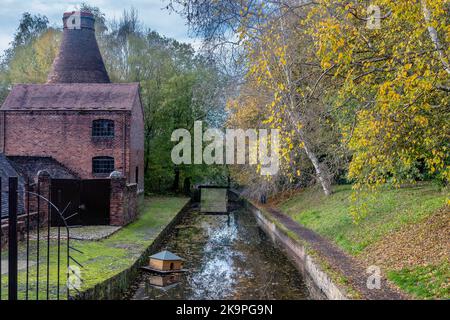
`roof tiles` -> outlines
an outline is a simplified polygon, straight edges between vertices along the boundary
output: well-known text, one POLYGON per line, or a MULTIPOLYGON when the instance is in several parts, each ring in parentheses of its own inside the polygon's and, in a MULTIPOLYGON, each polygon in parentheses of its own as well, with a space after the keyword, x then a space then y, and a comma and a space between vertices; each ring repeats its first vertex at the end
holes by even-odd
POLYGON ((0 110, 5 111, 15 110, 18 111, 38 111, 43 110, 47 111, 60 110, 90 111, 94 110, 105 111, 128 111, 132 109, 134 102, 139 91, 139 83, 122 84, 78 83, 72 83, 70 84, 21 84, 15 85, 6 99, 0 110))

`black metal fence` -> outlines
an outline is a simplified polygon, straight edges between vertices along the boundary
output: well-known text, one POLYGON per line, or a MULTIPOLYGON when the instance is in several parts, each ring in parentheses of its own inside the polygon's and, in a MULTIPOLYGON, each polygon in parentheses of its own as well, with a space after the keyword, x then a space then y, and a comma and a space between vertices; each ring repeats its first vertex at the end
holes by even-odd
MULTIPOLYGON (((73 247, 70 236, 70 228, 67 221, 77 215, 77 212, 68 212, 69 204, 63 209, 57 208, 50 199, 50 191, 43 195, 41 182, 33 183, 27 182, 21 191, 19 187, 18 178, 12 176, 8 181, 8 190, 2 189, 2 182, 0 177, 0 203, 4 203, 6 199, 1 198, 7 196, 7 205, 0 206, 1 211, 8 210, 0 215, 1 226, 0 231, 0 300, 49 300, 72 299, 72 293, 79 293, 79 286, 82 282, 79 270, 83 267, 73 256, 73 251, 81 255, 82 252, 73 247), (59 219, 57 227, 52 227, 52 219, 59 219), (18 210, 23 207, 23 211, 18 210)), ((48 185, 47 191, 51 189, 48 185)))

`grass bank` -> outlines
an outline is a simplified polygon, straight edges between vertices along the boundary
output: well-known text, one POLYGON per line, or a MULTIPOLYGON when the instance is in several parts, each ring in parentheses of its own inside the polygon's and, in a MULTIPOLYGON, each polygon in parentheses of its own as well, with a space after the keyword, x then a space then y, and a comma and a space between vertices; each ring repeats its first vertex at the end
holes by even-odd
MULTIPOLYGON (((82 253, 73 252, 74 258, 84 266, 81 270, 82 283, 80 290, 83 291, 89 289, 128 268, 134 263, 164 228, 170 222, 189 200, 188 198, 178 197, 147 197, 141 209, 141 214, 137 220, 106 239, 98 241, 71 241, 71 245, 82 253)), ((57 246, 53 240, 50 247, 50 298, 56 297, 58 267, 57 262, 57 246)), ((46 273, 47 247, 45 243, 41 242, 41 252, 40 257, 41 265, 39 269, 39 299, 45 299, 46 273)), ((36 279, 38 270, 35 266, 31 266, 29 275, 29 299, 36 299, 36 279)), ((26 273, 22 270, 19 274, 19 298, 25 298, 26 286, 26 273)), ((65 265, 67 260, 63 257, 60 270, 61 286, 65 286, 66 269, 65 265)), ((7 296, 7 277, 3 274, 2 281, 2 294, 4 300, 7 296)), ((31 260, 36 256, 36 241, 31 241, 31 260)), ((60 254, 65 258, 66 252, 63 243, 60 254)), ((23 243, 19 249, 22 255, 26 252, 23 243)), ((61 294, 64 295, 65 290, 61 290, 61 294)), ((23 255, 19 259, 24 259, 23 255)), ((75 265, 72 261, 71 265, 75 265)))
POLYGON ((324 196, 320 189, 315 188, 305 190, 294 195, 279 204, 279 208, 289 215, 297 222, 317 232, 332 241, 344 250, 368 265, 379 265, 390 280, 406 292, 417 298, 450 298, 448 280, 450 272, 448 261, 449 235, 449 207, 445 206, 447 194, 435 186, 428 184, 422 184, 412 187, 397 189, 388 189, 381 191, 368 203, 366 215, 356 224, 350 214, 351 204, 351 186, 336 186, 332 195, 328 197, 324 196))

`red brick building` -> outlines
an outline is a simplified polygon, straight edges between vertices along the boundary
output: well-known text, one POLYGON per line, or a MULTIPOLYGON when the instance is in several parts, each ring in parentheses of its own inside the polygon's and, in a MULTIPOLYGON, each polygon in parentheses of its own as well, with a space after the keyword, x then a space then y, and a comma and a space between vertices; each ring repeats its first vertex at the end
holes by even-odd
MULTIPOLYGON (((36 157, 46 158, 50 157, 72 172, 82 181, 107 180, 113 171, 122 172, 125 182, 121 187, 140 193, 144 190, 144 118, 138 83, 123 84, 111 83, 105 67, 95 37, 93 14, 84 12, 63 14, 64 29, 60 50, 49 75, 47 84, 19 84, 14 86, 0 109, 0 153, 10 159, 17 157, 30 157, 36 161, 36 157), (78 26, 72 27, 74 17, 78 17, 78 26)), ((126 224, 131 218, 112 218, 123 204, 119 203, 123 197, 110 194, 110 224, 126 224)), ((118 191, 117 186, 110 189, 118 191)))

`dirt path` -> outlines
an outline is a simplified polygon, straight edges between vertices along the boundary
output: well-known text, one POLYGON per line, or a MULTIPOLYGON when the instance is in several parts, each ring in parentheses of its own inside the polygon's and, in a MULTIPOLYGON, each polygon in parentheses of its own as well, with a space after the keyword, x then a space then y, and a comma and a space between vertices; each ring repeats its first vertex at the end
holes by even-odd
POLYGON ((366 271, 366 268, 360 264, 357 260, 347 254, 331 242, 315 232, 302 226, 275 208, 267 208, 268 212, 288 229, 293 232, 302 239, 310 244, 313 249, 319 253, 334 268, 341 273, 362 296, 363 299, 380 300, 384 300, 407 299, 407 297, 394 288, 383 278, 381 282, 381 289, 367 289, 367 279, 369 275, 366 271))

